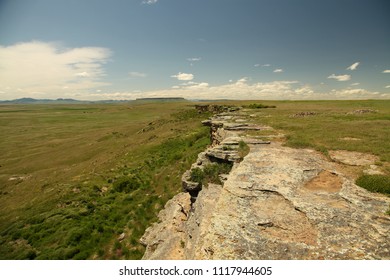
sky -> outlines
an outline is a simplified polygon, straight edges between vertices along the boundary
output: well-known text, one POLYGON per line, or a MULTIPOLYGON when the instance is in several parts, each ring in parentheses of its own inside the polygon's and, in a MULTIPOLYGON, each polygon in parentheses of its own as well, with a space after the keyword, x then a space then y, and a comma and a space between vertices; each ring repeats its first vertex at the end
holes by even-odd
POLYGON ((0 0, 0 101, 26 97, 42 99, 71 98, 83 100, 131 99, 153 97, 182 97, 190 99, 272 99, 276 100, 333 99, 390 99, 390 0, 330 0, 324 1, 302 0, 97 0, 0 0))

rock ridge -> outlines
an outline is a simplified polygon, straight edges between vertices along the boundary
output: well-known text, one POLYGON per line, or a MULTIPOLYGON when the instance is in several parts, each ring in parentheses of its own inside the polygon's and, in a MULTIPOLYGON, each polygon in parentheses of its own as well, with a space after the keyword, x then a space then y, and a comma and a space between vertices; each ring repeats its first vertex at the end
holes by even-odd
POLYGON ((385 214, 390 202, 390 197, 369 192, 355 185, 353 181, 343 174, 339 162, 332 162, 317 152, 309 149, 295 149, 283 146, 278 142, 264 141, 255 137, 246 135, 248 131, 266 129, 270 128, 250 123, 242 112, 220 113, 202 123, 210 127, 211 146, 199 155, 197 160, 183 176, 183 192, 177 195, 169 201, 159 215, 159 221, 147 229, 140 242, 147 247, 143 259, 390 259, 390 217, 385 214), (218 161, 233 163, 233 168, 220 184, 210 184, 204 185, 191 181, 191 170, 218 161), (237 150, 240 141, 246 142, 250 148, 249 154, 243 159, 239 157, 237 150))

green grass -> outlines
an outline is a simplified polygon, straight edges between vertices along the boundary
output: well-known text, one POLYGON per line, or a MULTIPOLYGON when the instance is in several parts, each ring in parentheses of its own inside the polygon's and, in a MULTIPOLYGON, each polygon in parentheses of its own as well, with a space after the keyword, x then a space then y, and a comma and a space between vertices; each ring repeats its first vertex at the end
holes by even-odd
POLYGON ((185 103, 149 104, 83 105, 66 106, 54 105, 6 106, 0 108, 2 115, 0 123, 3 132, 0 137, 0 151, 3 155, 0 163, 2 172, 0 176, 0 259, 140 259, 145 251, 139 240, 145 230, 156 218, 166 201, 181 190, 181 175, 210 142, 207 128, 201 126, 200 121, 208 116, 199 114, 185 103), (125 232, 125 238, 119 243, 118 236, 125 232), (8 180, 16 176, 24 179, 8 180))
POLYGON ((239 143, 238 151, 238 155, 243 159, 248 153, 249 155, 250 150, 249 146, 243 141, 241 140, 239 143))
POLYGON ((243 105, 244 108, 255 109, 259 109, 272 108, 276 108, 276 106, 272 105, 266 105, 259 103, 261 104, 257 103, 252 103, 248 105, 243 105))
POLYGON ((266 124, 285 134, 285 145, 296 148, 313 148, 327 155, 329 150, 347 150, 373 154, 379 156, 383 164, 383 168, 387 175, 390 175, 390 136, 390 100, 364 100, 361 101, 263 101, 264 105, 276 105, 276 108, 271 110, 252 110, 257 113, 256 122, 266 124), (379 111, 375 113, 359 114, 350 114, 353 110, 367 108, 379 111), (315 115, 302 117, 291 117, 295 114, 300 112, 315 112, 315 115), (357 141, 348 141, 347 138, 357 138, 357 141))
POLYGON ((376 192, 383 193, 390 195, 390 180, 389 176, 379 175, 362 175, 356 180, 356 184, 372 192, 376 192))
POLYGON ((213 163, 205 165, 203 169, 199 168, 195 168, 191 170, 190 179, 194 182, 202 183, 203 186, 205 186, 209 183, 220 184, 222 183, 220 177, 218 177, 222 174, 229 174, 229 173, 233 166, 233 163, 213 163))

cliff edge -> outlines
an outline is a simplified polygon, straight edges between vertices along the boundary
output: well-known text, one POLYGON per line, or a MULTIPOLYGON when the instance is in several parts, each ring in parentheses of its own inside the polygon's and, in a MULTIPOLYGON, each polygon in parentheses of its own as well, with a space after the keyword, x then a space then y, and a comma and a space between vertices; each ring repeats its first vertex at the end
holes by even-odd
POLYGON ((318 152, 307 149, 294 149, 283 146, 279 141, 271 142, 248 136, 248 131, 267 129, 271 128, 251 123, 249 113, 235 111, 219 114, 204 122, 210 129, 212 144, 205 152, 200 154, 196 163, 183 176, 183 192, 177 195, 169 201, 159 215, 159 222, 147 229, 140 242, 147 247, 143 259, 390 259, 390 216, 385 214, 390 202, 390 198, 383 195, 369 192, 355 185, 353 181, 344 174, 340 163, 330 161, 318 152), (211 164, 230 164, 232 168, 229 174, 219 174, 219 182, 194 181, 193 169, 206 170, 211 164), (243 159, 240 153, 240 144, 243 140, 251 149, 243 159))

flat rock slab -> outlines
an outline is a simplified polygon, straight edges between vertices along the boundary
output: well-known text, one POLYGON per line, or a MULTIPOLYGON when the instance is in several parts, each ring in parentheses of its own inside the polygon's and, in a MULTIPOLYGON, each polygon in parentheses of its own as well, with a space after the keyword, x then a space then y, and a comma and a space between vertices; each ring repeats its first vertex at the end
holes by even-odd
POLYGON ((268 146, 254 146, 250 153, 238 167, 231 172, 213 208, 213 213, 205 234, 201 238, 202 244, 195 248, 194 258, 199 259, 390 259, 390 217, 384 213, 389 209, 390 197, 369 192, 357 186, 350 180, 334 170, 337 164, 327 161, 315 151, 295 149, 272 144, 268 146))
POLYGON ((332 150, 334 151, 329 151, 329 156, 330 156, 332 160, 345 164, 355 166, 362 166, 371 165, 380 159, 378 157, 370 154, 341 150, 332 150))

